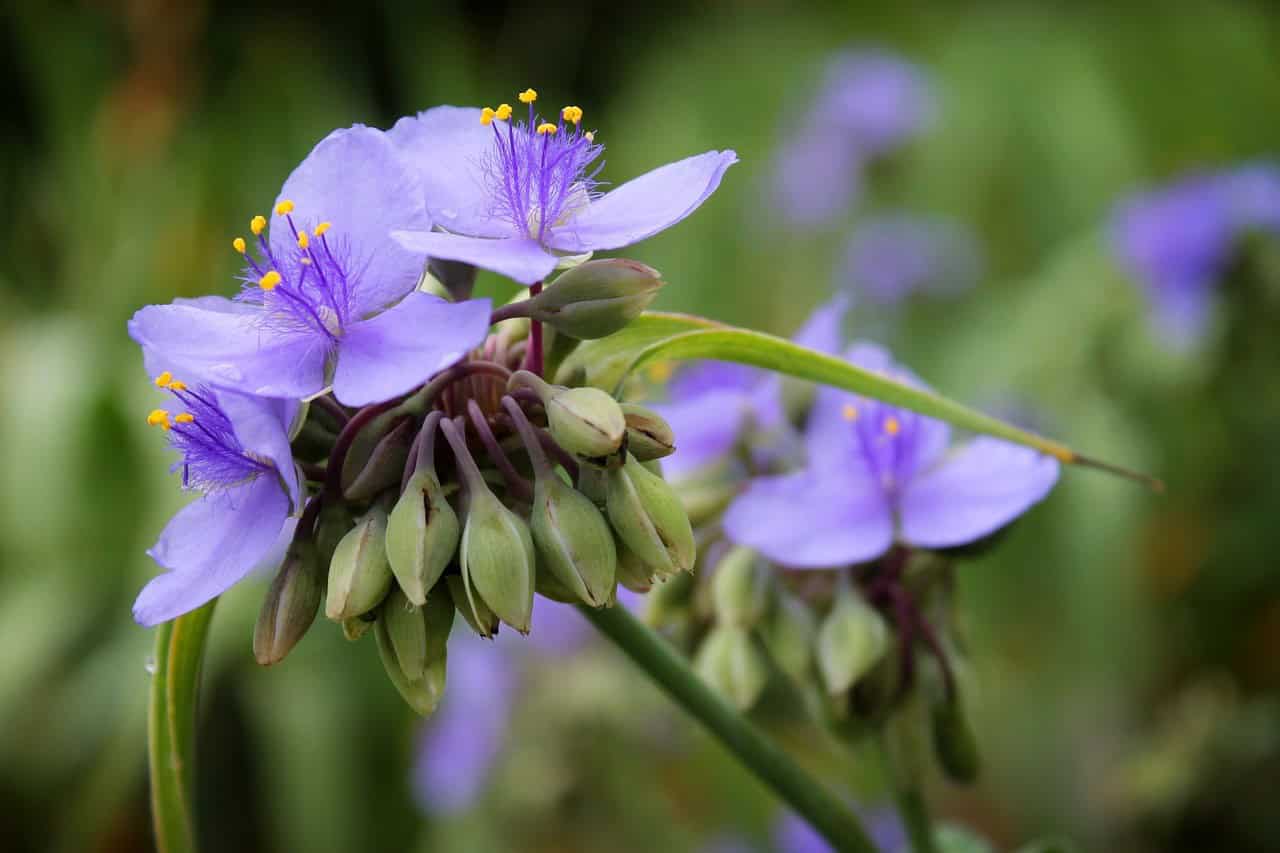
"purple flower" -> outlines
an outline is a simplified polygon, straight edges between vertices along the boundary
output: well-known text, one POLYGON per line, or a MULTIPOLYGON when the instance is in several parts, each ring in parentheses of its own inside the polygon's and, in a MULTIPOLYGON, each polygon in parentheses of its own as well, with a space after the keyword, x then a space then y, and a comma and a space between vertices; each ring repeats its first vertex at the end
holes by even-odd
MULTIPOLYGON (((678 439, 676 452, 662 461, 664 475, 677 479, 726 456, 732 449, 749 423, 762 430, 775 430, 786 421, 780 396, 781 378, 776 374, 736 363, 705 361, 686 368, 669 384, 670 402, 653 406, 671 425, 678 439)), ((796 343, 827 353, 837 352, 841 339, 841 324, 849 303, 842 295, 819 307, 795 336, 796 343)))
POLYGON ((979 276, 978 249, 971 235, 954 223, 944 220, 897 216, 865 221, 858 225, 847 245, 844 260, 838 274, 838 283, 849 286, 872 301, 884 305, 896 304, 916 291, 938 294, 955 292, 973 285, 979 276))
POLYGON ((565 106, 555 123, 543 120, 535 111, 536 93, 529 89, 519 97, 528 107, 528 119, 517 123, 508 104, 495 110, 441 106, 399 121, 388 135, 420 173, 431 219, 442 231, 406 225, 394 233, 402 246, 419 253, 489 269, 528 285, 544 279, 556 266, 561 255, 622 248, 660 232, 693 213, 718 186, 726 169, 738 160, 734 151, 711 151, 663 166, 602 195, 597 179, 603 147, 592 132, 581 128, 582 110, 565 106))
MULTIPOLYGON (((786 812, 774 823, 773 840, 776 853, 830 853, 833 849, 807 822, 793 812, 786 812)), ((905 849, 907 844, 906 834, 901 822, 891 810, 880 809, 857 809, 877 850, 892 851, 905 849)))
POLYGON ((1163 188, 1138 195, 1122 204, 1113 221, 1113 243, 1121 262, 1146 290, 1157 327, 1175 347, 1187 347, 1199 339, 1206 329, 1216 298, 1215 287, 1228 269, 1241 235, 1251 230, 1280 231, 1280 171, 1268 164, 1254 164, 1227 172, 1191 175, 1163 188))
POLYGON ((149 414, 148 423, 162 428, 181 459, 173 467, 182 473, 183 487, 203 493, 201 498, 185 507, 169 522, 148 554, 165 570, 142 590, 133 607, 134 618, 144 626, 156 625, 199 607, 231 587, 257 567, 279 561, 295 526, 290 514, 300 506, 300 488, 289 443, 288 428, 299 406, 293 401, 254 397, 202 385, 190 387, 162 372, 155 384, 170 391, 179 406, 174 413, 158 408, 149 414))
MULTIPOLYGON (((945 423, 837 389, 820 389, 807 426, 808 468, 789 475, 758 478, 730 505, 723 522, 730 539, 757 549, 781 565, 802 568, 821 568, 865 562, 882 555, 895 540, 927 549, 963 545, 996 531, 1043 498, 1057 481, 1058 461, 1007 442, 981 436, 949 452, 950 430, 945 423)), ((924 383, 894 363, 886 351, 870 343, 852 346, 846 357, 853 364, 922 387, 924 383)))
POLYGON ((430 227, 419 181, 382 132, 359 125, 334 132, 322 140, 286 181, 275 206, 275 224, 258 215, 250 222, 256 253, 239 237, 232 244, 247 259, 242 291, 235 301, 211 297, 142 308, 129 323, 130 334, 143 348, 148 361, 219 386, 258 395, 299 399, 320 393, 330 382, 339 401, 358 406, 387 399, 408 391, 479 344, 489 330, 488 300, 451 303, 414 290, 423 268, 421 255, 403 248, 389 236, 393 228, 430 227))

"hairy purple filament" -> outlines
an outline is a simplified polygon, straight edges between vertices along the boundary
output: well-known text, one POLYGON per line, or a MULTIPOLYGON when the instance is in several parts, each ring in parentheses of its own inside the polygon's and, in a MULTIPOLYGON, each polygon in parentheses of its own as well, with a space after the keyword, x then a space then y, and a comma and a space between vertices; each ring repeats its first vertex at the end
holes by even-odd
POLYGON ((168 388, 186 406, 186 412, 176 417, 168 432, 170 443, 183 457, 171 470, 181 467, 184 488, 194 488, 206 493, 216 492, 241 483, 272 470, 272 465, 247 454, 236 436, 230 420, 218 404, 211 390, 205 386, 193 387, 168 388))
POLYGON ((483 166, 490 181, 494 205, 493 216, 508 219, 518 232, 544 243, 549 230, 563 223, 567 217, 599 195, 595 178, 603 166, 601 161, 588 171, 603 151, 603 146, 594 142, 594 135, 560 117, 554 132, 537 132, 542 123, 530 102, 528 122, 493 120, 494 145, 483 166))
POLYGON ((330 237, 327 225, 317 226, 311 234, 299 229, 292 213, 282 215, 293 236, 291 248, 283 252, 273 251, 264 230, 257 234, 259 256, 257 260, 246 253, 247 267, 239 300, 260 305, 265 309, 264 324, 275 331, 286 334, 296 333, 317 334, 336 344, 348 322, 358 319, 353 282, 358 276, 349 256, 349 248, 343 241, 330 237), (278 273, 280 280, 269 289, 261 283, 272 272, 278 273))

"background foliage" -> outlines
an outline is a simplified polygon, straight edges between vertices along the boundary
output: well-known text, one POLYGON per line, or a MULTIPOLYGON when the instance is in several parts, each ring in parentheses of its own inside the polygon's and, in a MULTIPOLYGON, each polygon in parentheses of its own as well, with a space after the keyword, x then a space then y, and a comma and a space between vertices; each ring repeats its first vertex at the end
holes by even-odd
MULTIPOLYGON (((232 289, 230 238, 271 199, 287 172, 327 130, 357 121, 387 127, 397 116, 438 103, 493 103, 530 84, 554 101, 580 103, 608 146, 606 176, 617 182, 665 161, 719 146, 742 155, 715 198, 688 222, 630 251, 671 281, 657 305, 787 334, 830 292, 840 243, 854 225, 812 236, 784 232, 766 202, 771 154, 809 98, 831 50, 881 44, 921 64, 936 82, 941 112, 932 132, 876 170, 857 213, 897 210, 954 217, 972 226, 987 258, 982 282, 960 299, 854 310, 857 329, 889 343, 940 391, 984 406, 1017 405, 1053 436, 1166 477, 1171 493, 1161 500, 1098 474, 1068 472, 1056 493, 988 556, 964 566, 960 600, 981 695, 978 725, 988 771, 975 790, 933 786, 941 812, 1008 847, 1047 832, 1070 835, 1091 849, 1276 849, 1280 825, 1272 800, 1280 780, 1280 574, 1280 469, 1276 438, 1275 300, 1231 289, 1215 336, 1197 352, 1174 353, 1153 336, 1140 294, 1111 258, 1105 227, 1115 203, 1130 192, 1190 170, 1268 156, 1280 145, 1280 19, 1267 4, 779 3, 491 5, 392 2, 332 8, 303 3, 15 2, 0 23, 0 71, 8 92, 0 118, 0 626, 0 846, 7 850, 149 850, 143 743, 149 634, 129 620, 129 602, 153 569, 143 552, 181 498, 160 442, 142 424, 153 398, 123 323, 140 304, 232 289), (1262 344, 1247 354, 1228 344, 1244 333, 1262 344)), ((203 730, 202 819, 209 850, 685 850, 727 833, 766 839, 774 804, 607 648, 535 664, 492 784, 473 809, 444 818, 416 803, 409 780, 418 726, 384 678, 370 648, 318 629, 282 667, 256 668, 248 644, 261 588, 229 594, 216 617, 203 730)), ((809 730, 781 733, 833 777, 872 793, 858 763, 833 762, 809 730)))

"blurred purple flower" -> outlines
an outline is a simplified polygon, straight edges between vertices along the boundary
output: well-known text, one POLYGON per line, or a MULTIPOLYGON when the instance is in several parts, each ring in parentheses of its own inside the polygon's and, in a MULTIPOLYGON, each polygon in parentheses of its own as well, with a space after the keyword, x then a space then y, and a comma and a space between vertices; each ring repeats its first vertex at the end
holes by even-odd
MULTIPOLYGON (((776 853, 833 853, 833 848, 805 821, 793 812, 786 812, 774 823, 773 840, 776 853)), ((857 809, 877 850, 894 851, 906 849, 907 838, 900 820, 890 809, 857 809)))
POLYGON ((980 273, 979 250, 971 234, 957 224, 947 220, 895 216, 864 221, 858 225, 847 245, 843 263, 837 275, 837 286, 848 286, 871 301, 883 305, 896 304, 917 291, 939 295, 953 293, 975 285, 980 273))
MULTIPOLYGON (((949 547, 974 541, 1004 526, 1045 496, 1058 479, 1058 461, 1028 449, 982 436, 949 453, 950 429, 945 423, 835 388, 821 388, 810 414, 806 433, 809 467, 788 475, 758 478, 731 504, 723 520, 726 533, 735 542, 756 548, 779 564, 799 568, 822 568, 870 561, 885 552, 895 540, 925 548, 949 547)), ((857 344, 846 354, 850 363, 924 388, 916 377, 893 362, 888 352, 872 344, 857 344)))
POLYGON ((393 228, 430 226, 420 183, 382 132, 360 125, 335 131, 319 143, 287 180, 275 205, 276 223, 271 229, 260 215, 251 222, 258 258, 241 237, 232 244, 246 258, 242 292, 236 301, 211 297, 140 309, 129 322, 130 335, 143 347, 149 368, 158 363, 196 379, 251 394, 299 399, 320 393, 332 380, 335 397, 348 405, 363 405, 400 395, 462 357, 488 334, 490 306, 488 299, 453 303, 414 290, 423 269, 422 257, 399 246, 389 235, 393 228))
POLYGON ((302 499, 287 432, 299 405, 294 401, 260 398, 174 381, 170 373, 160 373, 155 383, 171 393, 182 408, 176 415, 158 408, 149 415, 148 422, 164 429, 172 447, 182 456, 173 469, 182 471, 183 487, 204 494, 173 516, 148 554, 167 571, 151 580, 140 593, 133 607, 134 619, 146 627, 159 624, 201 606, 222 593, 260 566, 279 561, 294 529, 291 515, 302 499))
POLYGON ((801 117, 775 155, 771 190, 773 205, 794 228, 810 227, 830 222, 848 210, 861 189, 864 164, 897 148, 929 126, 935 111, 933 90, 925 74, 916 66, 886 51, 868 49, 839 52, 829 61, 821 85, 805 116, 801 117))
MULTIPOLYGON (((669 385, 670 401, 653 407, 670 423, 677 438, 677 452, 662 460, 663 475, 678 479, 724 457, 732 450, 743 430, 750 424, 767 431, 778 428, 786 420, 780 397, 781 379, 777 374, 736 363, 704 361, 684 369, 669 385)), ((841 325, 849 303, 846 297, 840 296, 821 306, 812 314, 794 338, 797 343, 827 353, 837 352, 841 339, 841 325)))
POLYGON ((514 122, 509 105, 493 109, 438 107, 399 121, 388 134, 421 176, 432 221, 443 230, 433 231, 407 223, 394 233, 402 246, 421 254, 473 264, 530 285, 543 279, 556 267, 560 255, 621 248, 647 238, 681 221, 699 207, 717 188, 726 169, 738 161, 734 151, 711 151, 657 168, 607 193, 599 193, 597 177, 603 146, 581 126, 581 109, 566 106, 553 124, 535 113, 536 94, 529 90, 520 99, 529 105, 527 121, 514 122))
POLYGON ((1157 327, 1172 346, 1183 348, 1198 342, 1206 329, 1216 299, 1215 288, 1226 272, 1241 236, 1254 229, 1280 233, 1280 170, 1269 164, 1253 164, 1225 172, 1191 175, 1162 188, 1137 195, 1120 205, 1112 225, 1114 247, 1124 267, 1145 288, 1157 327))

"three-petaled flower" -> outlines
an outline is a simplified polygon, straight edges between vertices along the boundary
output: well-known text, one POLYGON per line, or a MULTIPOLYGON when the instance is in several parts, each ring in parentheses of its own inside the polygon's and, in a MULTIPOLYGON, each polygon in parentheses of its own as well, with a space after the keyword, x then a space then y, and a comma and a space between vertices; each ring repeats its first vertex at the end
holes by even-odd
POLYGON ((286 181, 274 208, 275 223, 256 215, 250 225, 258 257, 242 237, 234 239, 232 247, 246 258, 243 290, 236 300, 208 297, 141 309, 129 323, 130 334, 143 347, 150 369, 160 365, 218 386, 265 396, 302 399, 322 392, 331 382, 336 398, 350 406, 378 402, 408 391, 482 342, 489 328, 489 300, 452 303, 415 290, 423 269, 422 255, 403 248, 389 236, 394 228, 431 226, 420 182, 382 132, 359 125, 334 132, 322 140, 286 181))
POLYGON ((511 105, 480 109, 443 106, 400 120, 387 134, 419 172, 431 221, 442 231, 405 223, 394 234, 404 248, 436 258, 465 262, 503 274, 525 285, 540 281, 554 270, 562 256, 624 247, 658 233, 690 215, 717 188, 726 169, 738 160, 733 150, 708 152, 657 168, 607 193, 599 193, 597 177, 603 146, 582 124, 582 109, 572 106, 563 108, 555 122, 545 121, 535 111, 536 92, 529 88, 518 99, 529 107, 526 121, 513 121, 511 105))
MULTIPOLYGON (((866 562, 881 556, 895 541, 923 548, 942 548, 967 544, 997 531, 1046 496, 1058 478, 1059 462, 1037 452, 985 436, 950 451, 950 427, 940 421, 834 388, 821 388, 805 429, 809 465, 798 473, 758 478, 732 503, 724 518, 724 528, 732 540, 755 548, 782 565, 801 568, 826 568, 866 562)), ((856 344, 846 353, 850 363, 923 388, 923 383, 893 362, 886 350, 871 344, 856 344)))
POLYGON ((167 571, 151 580, 138 596, 133 608, 136 621, 149 627, 195 609, 227 590, 257 567, 278 562, 293 530, 292 513, 301 506, 301 492, 287 433, 299 407, 296 402, 247 395, 203 385, 189 386, 165 371, 156 377, 156 385, 172 394, 180 408, 176 413, 160 407, 148 414, 147 422, 164 430, 172 447, 182 456, 174 467, 182 472, 183 487, 203 494, 175 515, 148 554, 167 571))

